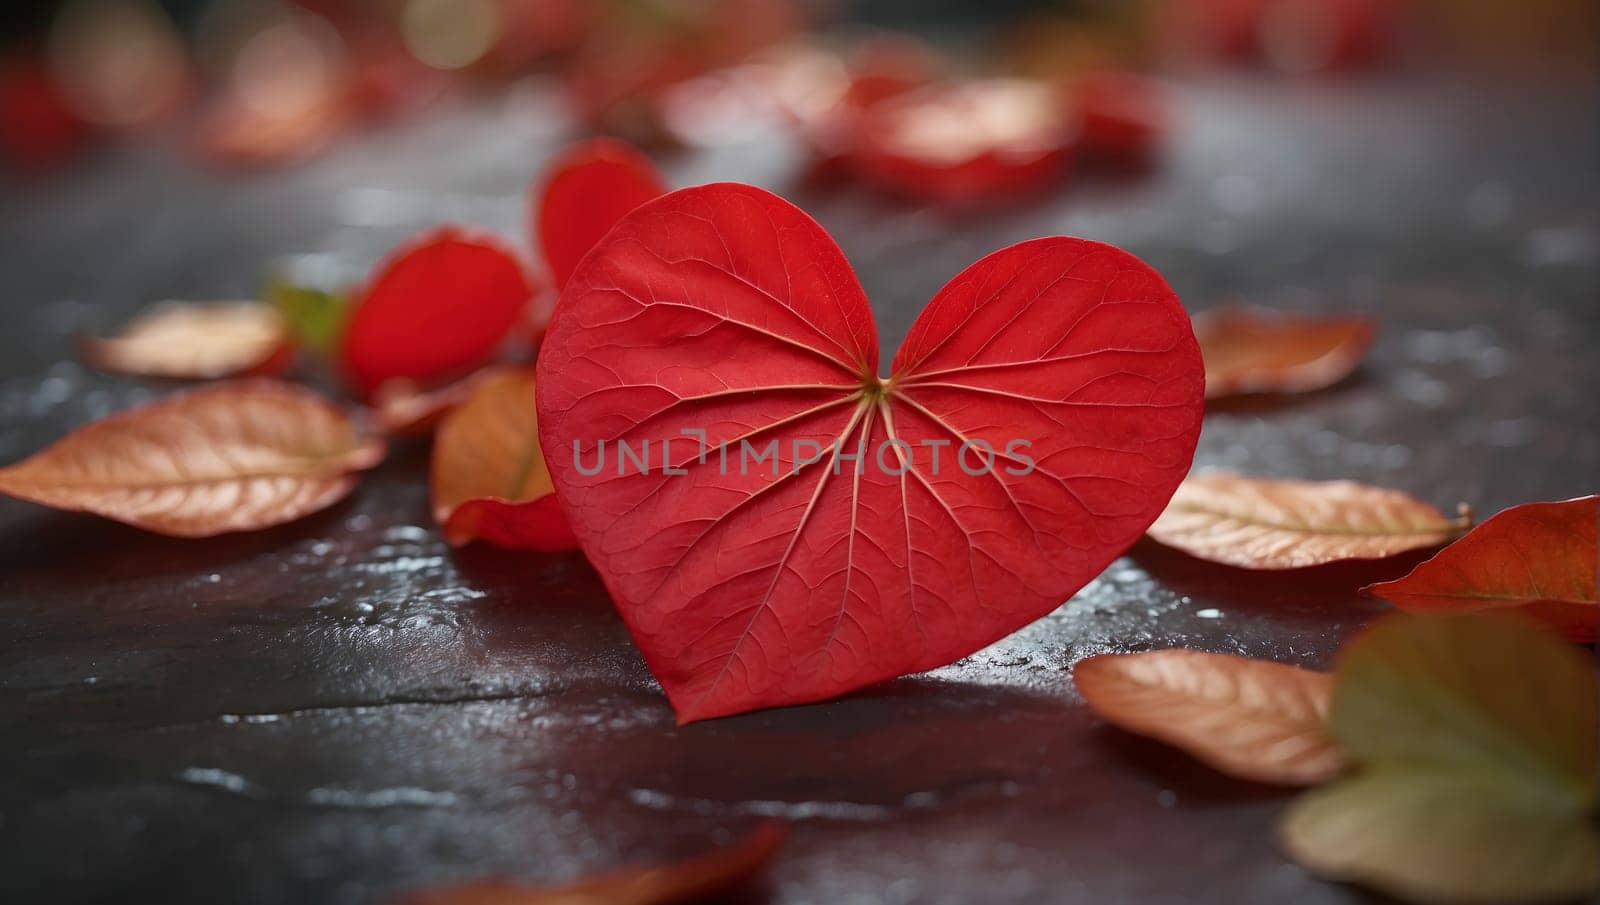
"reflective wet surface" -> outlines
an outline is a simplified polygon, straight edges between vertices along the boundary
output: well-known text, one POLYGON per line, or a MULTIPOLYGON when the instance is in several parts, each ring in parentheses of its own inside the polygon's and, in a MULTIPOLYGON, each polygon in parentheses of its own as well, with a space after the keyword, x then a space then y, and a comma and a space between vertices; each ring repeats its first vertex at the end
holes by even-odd
MULTIPOLYGON (((582 558, 447 548, 428 518, 425 446, 403 443, 346 503, 286 527, 206 541, 177 540, 3 500, 0 508, 0 889, 20 901, 375 902, 402 888, 500 872, 542 881, 697 852, 775 816, 795 825, 762 897, 777 902, 1351 901, 1358 892, 1309 878, 1275 851, 1271 828, 1290 793, 1225 779, 1179 754, 1099 725, 1072 690, 1070 664, 1101 652, 1182 645, 1326 667, 1341 641, 1384 606, 1354 593, 1363 582, 1403 573, 1417 558, 1261 576, 1206 564, 1143 542, 1052 615, 960 663, 827 703, 679 727, 582 558)), ((785 192, 835 232, 872 298, 891 350, 927 297, 972 259, 1018 239, 1061 232, 1115 242, 1151 261, 1195 310, 1238 300, 1302 311, 1363 311, 1380 322, 1370 363, 1346 384, 1295 400, 1250 399, 1212 407, 1197 463, 1278 477, 1352 478, 1405 490, 1446 509, 1466 500, 1482 515, 1515 503, 1600 490, 1600 316, 1594 96, 1390 81, 1264 82, 1241 77, 1198 81, 1177 94, 1183 116, 1166 163, 1145 177, 1085 176, 1021 207, 956 211, 913 207, 871 194, 798 185, 794 154, 775 142, 663 158, 674 185, 736 177, 785 192)), ((316 280, 352 279, 409 232, 452 218, 524 236, 524 184, 565 137, 535 90, 510 103, 460 103, 415 126, 368 135, 301 169, 231 180, 191 172, 160 150, 113 152, 70 179, 7 186, 0 223, 0 461, 15 461, 77 425, 169 391, 169 385, 95 375, 71 361, 71 334, 115 323, 154 299, 249 297, 274 267, 316 280)))

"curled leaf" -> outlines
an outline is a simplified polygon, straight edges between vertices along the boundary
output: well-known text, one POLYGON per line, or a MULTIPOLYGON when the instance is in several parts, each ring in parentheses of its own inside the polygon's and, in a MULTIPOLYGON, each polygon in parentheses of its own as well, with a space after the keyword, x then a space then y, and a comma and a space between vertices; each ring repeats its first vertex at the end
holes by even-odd
POLYGON ((1370 585, 1364 590, 1409 611, 1441 613, 1510 608, 1558 628, 1575 640, 1587 642, 1596 640, 1600 609, 1597 605, 1596 576, 1600 545, 1597 541, 1597 524, 1600 520, 1600 495, 1558 502, 1540 502, 1515 506, 1493 516, 1402 578, 1370 585))
POLYGON ((257 529, 286 522, 325 508, 347 495, 357 483, 354 473, 375 466, 384 456, 383 443, 362 437, 343 410, 312 392, 284 383, 263 380, 223 384, 178 395, 89 424, 21 463, 0 470, 0 492, 55 508, 89 512, 163 534, 194 537, 257 529))
POLYGON ((564 285, 579 261, 627 212, 664 193, 667 187, 652 162, 640 152, 624 142, 607 138, 594 138, 576 144, 564 151, 551 165, 540 190, 532 194, 536 204, 531 232, 538 237, 546 264, 557 289, 564 285))
POLYGON ((272 306, 252 300, 211 303, 166 303, 132 320, 115 337, 86 337, 80 340, 81 353, 90 364, 103 370, 133 375, 183 379, 208 379, 244 375, 264 376, 279 373, 291 362, 293 351, 287 324, 272 306))
POLYGON ((577 543, 553 493, 552 481, 539 445, 535 407, 534 376, 531 369, 508 369, 476 379, 465 402, 445 416, 439 427, 433 451, 432 488, 434 511, 448 542, 458 546, 479 538, 504 547, 554 551, 574 548, 577 543))
POLYGON ((497 238, 450 226, 429 231, 401 247, 379 267, 346 325, 341 345, 344 368, 362 391, 369 393, 385 380, 401 378, 423 381, 446 379, 486 363, 522 319, 535 289, 516 254, 497 238))
POLYGON ((503 880, 491 880, 434 889, 403 896, 395 905, 691 905, 727 896, 752 883, 774 858, 787 835, 787 826, 778 822, 765 822, 738 843, 673 864, 623 870, 559 886, 540 887, 503 880))
POLYGON ((1345 762, 1327 731, 1327 710, 1332 687, 1331 675, 1288 665, 1230 655, 1174 649, 1141 653, 1104 655, 1081 660, 1072 673, 1078 690, 1097 714, 1118 727, 1177 746, 1226 774, 1259 782, 1299 785, 1323 782, 1340 772, 1345 762))
POLYGON ((1208 399, 1247 393, 1303 393, 1333 385, 1355 371, 1376 336, 1372 320, 1361 316, 1312 316, 1236 306, 1199 313, 1192 319, 1205 364, 1208 399))
POLYGON ((1284 569, 1306 567, 1347 559, 1376 559, 1444 543, 1470 526, 1469 514, 1451 520, 1432 507, 1400 492, 1347 481, 1313 482, 1251 478, 1217 471, 1188 477, 1148 532, 1152 539, 1198 558, 1248 569, 1284 569))
POLYGON ((1584 817, 1557 808, 1518 787, 1474 771, 1388 766, 1312 791, 1293 804, 1278 830, 1282 846, 1295 861, 1326 878, 1365 883, 1410 901, 1426 903, 1516 903, 1580 900, 1600 886, 1600 837, 1584 817))

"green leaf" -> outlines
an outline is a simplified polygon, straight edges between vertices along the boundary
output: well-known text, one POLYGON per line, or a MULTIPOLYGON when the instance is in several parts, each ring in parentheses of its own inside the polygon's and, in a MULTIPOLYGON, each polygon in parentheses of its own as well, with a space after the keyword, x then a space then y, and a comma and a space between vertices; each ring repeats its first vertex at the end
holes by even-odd
POLYGON ((284 317, 297 337, 304 345, 324 353, 331 351, 341 336, 350 307, 348 298, 344 295, 296 285, 285 280, 276 278, 269 282, 266 293, 267 298, 284 317))
POLYGON ((1409 900, 1429 903, 1524 902, 1578 899, 1600 886, 1600 837, 1593 826, 1562 797, 1549 798, 1547 786, 1508 781, 1504 775, 1461 768, 1382 766, 1304 795, 1291 808, 1280 827, 1280 842, 1297 862, 1329 878, 1363 882, 1409 900))
POLYGON ((1331 730, 1341 748, 1352 761, 1383 765, 1421 765, 1482 771, 1496 777, 1549 786, 1551 797, 1568 799, 1577 809, 1592 806, 1595 799, 1600 712, 1594 663, 1572 644, 1523 618, 1499 613, 1445 617, 1398 614, 1381 620, 1347 645, 1339 656, 1330 715, 1331 730))
POLYGON ((1573 645, 1529 620, 1500 612, 1446 617, 1395 614, 1374 624, 1342 649, 1335 673, 1329 728, 1344 754, 1365 768, 1360 773, 1306 795, 1293 806, 1280 826, 1281 843, 1296 861, 1323 876, 1366 883, 1388 893, 1419 902, 1528 902, 1581 897, 1600 887, 1600 837, 1589 815, 1595 805, 1600 713, 1594 664, 1573 645))

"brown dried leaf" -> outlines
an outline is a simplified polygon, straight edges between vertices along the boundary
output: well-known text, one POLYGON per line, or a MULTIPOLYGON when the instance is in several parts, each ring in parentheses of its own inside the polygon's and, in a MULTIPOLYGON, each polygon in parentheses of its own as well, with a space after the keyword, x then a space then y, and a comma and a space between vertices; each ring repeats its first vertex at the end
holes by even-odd
POLYGON ((1248 780, 1289 785, 1310 785, 1330 779, 1344 767, 1344 760, 1328 732, 1327 717, 1333 682, 1329 674, 1262 660, 1178 649, 1132 654, 1096 656, 1079 662, 1072 673, 1078 689, 1098 715, 1121 728, 1177 746, 1221 772, 1248 780))
POLYGON ((740 842, 675 864, 619 871, 552 888, 526 885, 504 880, 490 880, 428 890, 404 896, 396 905, 690 905, 728 894, 753 880, 772 860, 787 835, 787 826, 776 821, 763 824, 740 842))
POLYGON ((383 443, 362 437, 343 410, 312 392, 276 381, 254 380, 228 383, 184 393, 89 424, 21 463, 0 470, 0 492, 59 509, 89 512, 167 535, 197 537, 255 529, 290 521, 329 506, 349 493, 357 481, 353 473, 374 466, 384 457, 383 443))
POLYGON ((80 340, 81 354, 90 364, 103 370, 133 375, 185 379, 208 379, 244 375, 262 376, 279 373, 289 364, 293 353, 288 324, 273 306, 252 300, 209 303, 165 303, 129 322, 117 336, 105 338, 87 337, 80 340))
POLYGON ((1304 393, 1333 385, 1355 371, 1374 339, 1376 328, 1371 319, 1360 316, 1309 316, 1241 306, 1233 306, 1195 314, 1193 326, 1206 368, 1206 397, 1212 398, 1251 393, 1304 393))
POLYGON ((1347 481, 1313 482, 1253 478, 1215 472, 1187 477, 1148 533, 1152 539, 1202 559, 1250 569, 1284 569, 1306 567, 1347 559, 1375 559, 1446 543, 1470 526, 1470 513, 1451 520, 1430 506, 1403 493, 1347 481))
POLYGON ((576 548, 576 541, 554 495, 553 484, 539 444, 535 406, 534 374, 532 368, 512 368, 488 372, 473 380, 468 399, 444 417, 437 432, 432 460, 432 493, 435 516, 450 544, 460 546, 478 538, 508 548, 556 551, 576 548))

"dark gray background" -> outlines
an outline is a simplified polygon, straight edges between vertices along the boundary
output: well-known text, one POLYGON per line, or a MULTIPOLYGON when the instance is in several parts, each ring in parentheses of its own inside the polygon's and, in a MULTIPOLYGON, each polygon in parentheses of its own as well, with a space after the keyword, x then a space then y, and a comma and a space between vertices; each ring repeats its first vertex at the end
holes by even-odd
MULTIPOLYGON (((767 884, 776 902, 1349 902, 1357 892, 1311 879, 1275 851, 1271 828, 1289 793, 1224 779, 1178 754, 1099 725, 1074 694, 1067 670, 1082 655, 1180 644, 1324 667, 1343 638, 1384 607, 1353 591, 1416 560, 1258 576, 1206 565, 1143 543, 1051 616, 967 660, 832 702, 679 727, 582 558, 446 548, 426 509, 426 448, 402 444, 345 504, 287 527, 207 541, 165 539, 91 518, 0 501, 0 898, 8 901, 373 902, 406 887, 501 872, 543 881, 697 852, 776 815, 795 829, 767 884)), ((1467 500, 1483 514, 1526 500, 1567 498, 1600 488, 1595 95, 1587 79, 1557 89, 1389 75, 1304 83, 1241 75, 1195 78, 1173 94, 1181 118, 1165 163, 1145 179, 1080 179, 1021 207, 965 212, 918 208, 867 193, 801 190, 793 151, 776 142, 664 158, 673 184, 736 178, 783 190, 835 232, 874 301, 889 350, 933 291, 981 253, 1027 237, 1066 232, 1121 244, 1161 269, 1193 311, 1236 298, 1297 311, 1366 311, 1381 324, 1375 353, 1356 380, 1303 399, 1234 403, 1208 415, 1197 463, 1268 475, 1357 479, 1405 490, 1445 508, 1467 500)), ((168 391, 167 385, 97 376, 72 361, 72 332, 117 321, 154 299, 251 296, 271 266, 326 280, 359 275, 396 240, 433 223, 457 219, 523 236, 525 182, 567 137, 548 96, 535 89, 507 101, 456 102, 433 117, 350 141, 305 168, 244 178, 194 172, 162 147, 103 153, 67 176, 8 184, 0 208, 0 463, 18 460, 79 424, 168 391)))

